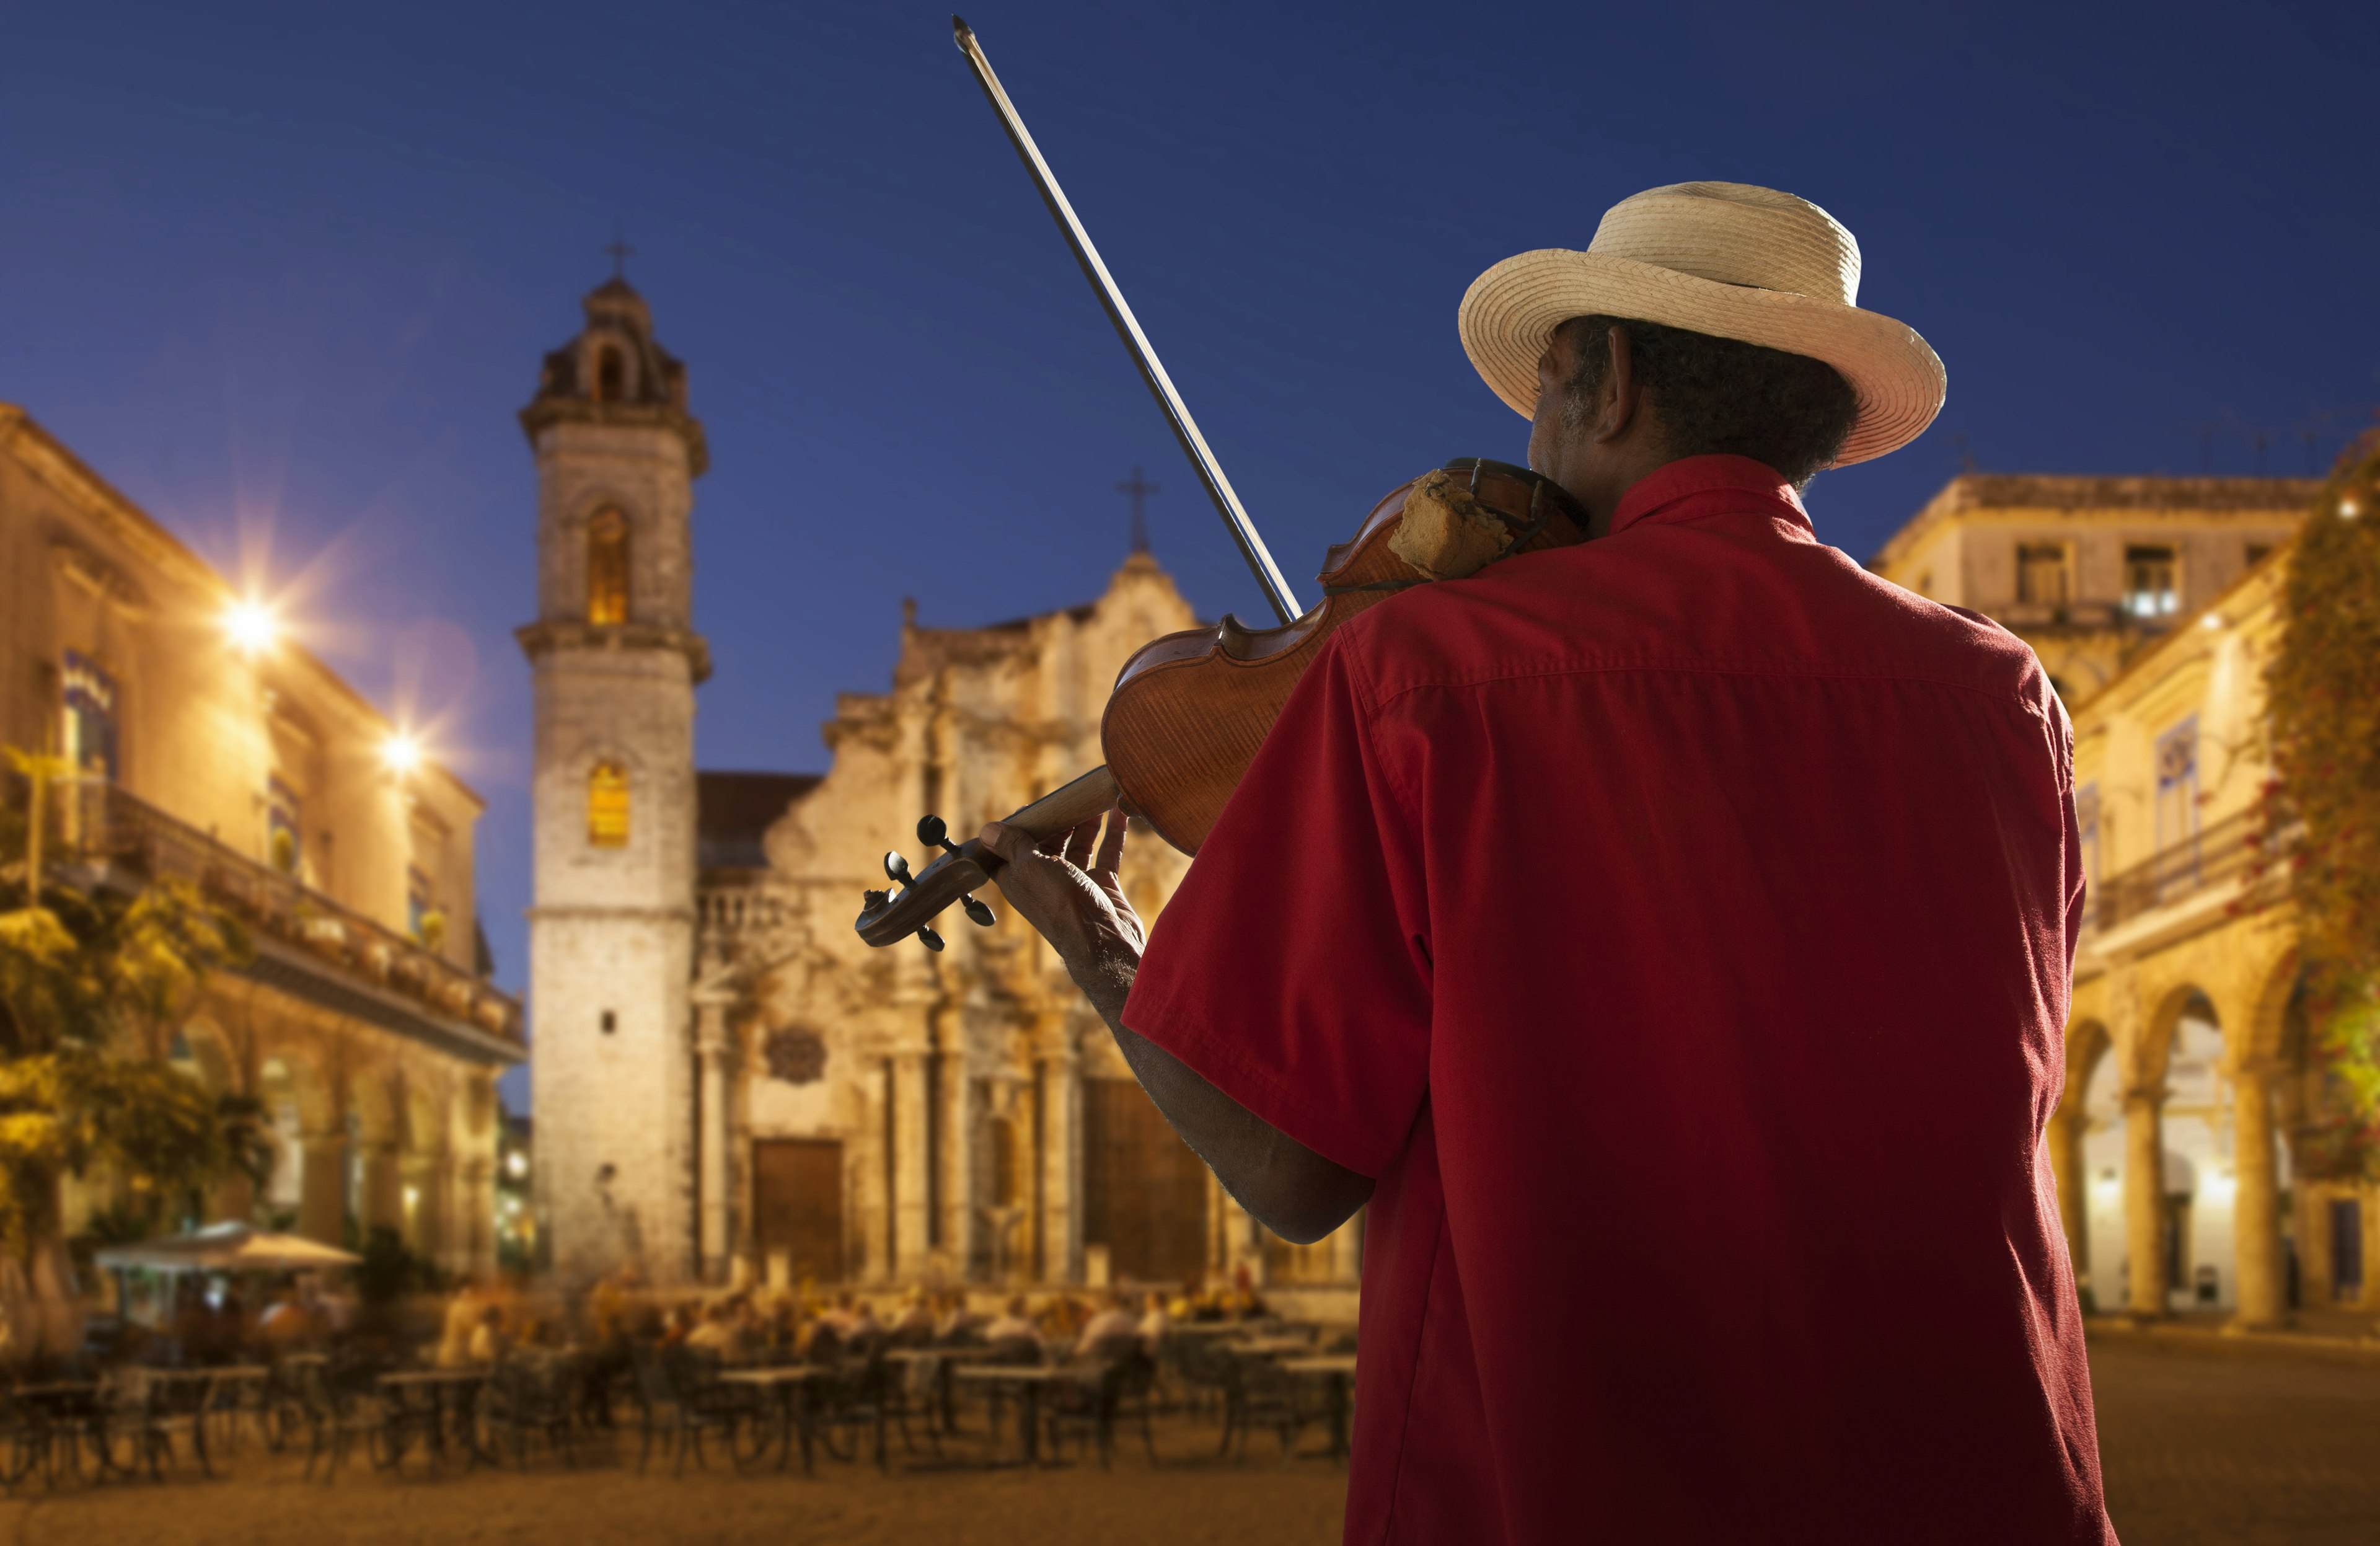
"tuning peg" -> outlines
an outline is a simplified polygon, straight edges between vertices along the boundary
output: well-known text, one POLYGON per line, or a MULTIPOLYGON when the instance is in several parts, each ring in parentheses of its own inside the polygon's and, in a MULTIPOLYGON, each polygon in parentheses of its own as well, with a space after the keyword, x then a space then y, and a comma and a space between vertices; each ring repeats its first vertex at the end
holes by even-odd
POLYGON ((956 846, 949 842, 947 825, 940 816, 929 814, 920 819, 916 829, 917 838, 929 847, 940 847, 954 850, 956 846))
POLYGON ((930 951, 941 952, 945 948, 945 943, 940 933, 928 925, 920 925, 917 931, 917 936, 930 951))
POLYGON ((905 886, 912 885, 916 883, 907 860, 896 851, 887 851, 883 858, 882 863, 884 870, 889 878, 905 886))
POLYGON ((962 897, 962 905, 967 918, 976 924, 982 927, 991 927, 995 921, 993 910, 985 903, 969 895, 962 897))

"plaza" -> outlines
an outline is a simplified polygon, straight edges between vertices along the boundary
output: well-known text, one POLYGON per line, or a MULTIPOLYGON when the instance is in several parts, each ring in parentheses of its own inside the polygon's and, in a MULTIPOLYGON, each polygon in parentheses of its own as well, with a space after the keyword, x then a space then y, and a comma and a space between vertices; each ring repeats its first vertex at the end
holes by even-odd
MULTIPOLYGON (((1345 1476, 1310 1432, 1296 1461, 1283 1467, 1268 1435, 1252 1438, 1244 1459, 1218 1460, 1212 1426, 1178 1416, 1160 1419, 1156 1468, 1135 1443, 1119 1443, 1111 1470, 1075 1459, 1047 1469, 908 1467, 897 1455, 890 1473, 824 1460, 816 1478, 739 1473, 722 1455, 674 1479, 662 1466, 638 1476, 632 1442, 617 1456, 588 1455, 578 1469, 535 1458, 527 1471, 411 1464, 396 1478, 358 1465, 330 1487, 302 1478, 302 1458, 247 1444, 220 1479, 45 1488, 30 1481, 0 1503, 0 1529, 26 1546, 111 1536, 170 1546, 237 1539, 264 1546, 335 1540, 350 1546, 434 1540, 458 1546, 564 1538, 589 1546, 664 1539, 691 1542, 938 1540, 953 1546, 1128 1540, 1160 1545, 1321 1546, 1337 1539, 1345 1476)), ((2380 1476, 2368 1460, 2380 1437, 2380 1362, 2331 1361, 2257 1348, 2204 1351, 2111 1337, 2094 1344, 2093 1363, 2110 1515, 2127 1546, 2340 1546, 2370 1540, 2380 1528, 2380 1476)))

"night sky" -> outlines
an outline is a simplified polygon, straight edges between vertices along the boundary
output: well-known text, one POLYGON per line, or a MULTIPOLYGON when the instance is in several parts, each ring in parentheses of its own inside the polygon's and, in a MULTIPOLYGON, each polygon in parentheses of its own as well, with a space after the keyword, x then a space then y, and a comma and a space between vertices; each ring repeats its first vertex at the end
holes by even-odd
MULTIPOLYGON (((702 764, 815 771, 832 693, 886 687, 905 594, 929 624, 978 624, 1088 600, 1126 550, 1125 476, 1146 468, 1156 552, 1205 613, 1265 611, 930 6, 877 3, 739 6, 0 4, 0 399, 18 404, 203 554, 289 597, 305 639, 482 790, 480 903, 505 985, 524 983, 528 673, 509 634, 533 612, 533 465, 514 418, 624 232, 662 342, 686 360, 714 469, 697 487, 698 617, 719 665, 699 700, 702 764)), ((1925 333, 1949 367, 1949 407, 1913 447, 1812 485, 1820 537, 1864 558, 1953 471, 2301 473, 2327 459, 2380 399, 2379 22, 2371 6, 1299 5, 978 5, 970 18, 1283 567, 1300 584, 1388 487, 1453 455, 1522 457, 1525 429, 1469 371, 1452 321, 1469 279, 1513 250, 1586 242, 1603 208, 1635 189, 1699 177, 1768 183, 1815 200, 1854 230, 1867 260, 1861 298, 1925 333)))

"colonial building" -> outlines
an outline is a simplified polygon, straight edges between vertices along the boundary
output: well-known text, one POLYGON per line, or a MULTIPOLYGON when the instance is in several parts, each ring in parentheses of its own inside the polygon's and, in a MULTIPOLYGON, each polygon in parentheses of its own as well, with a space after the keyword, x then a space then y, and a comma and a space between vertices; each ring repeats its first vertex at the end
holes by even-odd
MULTIPOLYGON (((278 1222, 327 1243, 385 1224, 449 1271, 492 1270, 498 1074, 523 1056, 516 1004, 492 987, 474 907, 473 832, 481 801, 307 650, 276 632, 269 616, 19 410, 0 404, 0 743, 65 755, 76 772, 58 797, 57 833, 85 883, 134 888, 163 877, 185 878, 247 922, 256 945, 254 963, 213 976, 186 1026, 157 1049, 212 1088, 259 1097, 272 1124, 278 1161, 261 1197, 240 1182, 214 1199, 217 1215, 278 1222)), ((95 1176, 67 1198, 70 1233, 114 1199, 108 1179, 95 1176)))
POLYGON ((2202 607, 2288 538, 2320 482, 2287 479, 2111 478, 1969 474, 1954 479, 1884 546, 1868 566, 1886 578, 1938 602, 1983 612, 2031 643, 2070 706, 2105 687, 2141 645, 2202 607))
MULTIPOLYGON (((1050 950, 992 895, 993 926, 942 919, 949 948, 867 948, 851 929, 864 889, 882 886, 888 847, 924 866, 915 823, 932 811, 963 835, 1098 763, 1099 713, 1129 652, 1196 616, 1149 554, 1132 553, 1092 603, 983 627, 925 627, 905 611, 891 692, 844 695, 823 732, 832 761, 824 774, 694 772, 690 702, 709 658, 687 613, 690 483, 704 463, 678 365, 653 342, 645 304, 616 280, 587 298, 582 335, 549 359, 538 398, 523 415, 540 468, 541 616, 523 632, 538 690, 538 897, 532 916, 538 1187, 555 1267, 566 1283, 628 1261, 658 1279, 975 1283, 1194 1283, 1240 1268, 1289 1291, 1352 1295, 1358 1224, 1310 1248, 1269 1238, 1228 1199, 1148 1102, 1050 950)), ((1129 853, 1127 889, 1146 915, 1160 910, 1189 863, 1151 834, 1129 853)))
POLYGON ((2029 639, 2054 672, 2063 666, 2075 732, 2075 806, 2091 895, 2077 956, 2063 1098, 2048 1137, 2077 1274, 2096 1311, 2150 1318, 2196 1311, 2259 1328, 2288 1321, 2295 1309, 2380 1309, 2380 1209, 2371 1186, 2308 1175, 2309 1137, 2322 1110, 2323 1077, 2308 1065, 2293 922, 2277 867, 2263 866, 2259 803, 2265 779, 2264 670, 2277 641, 2288 542, 2323 485, 2310 481, 1961 478, 1888 544, 1873 566, 1993 615, 2029 639), (2022 578, 2033 554, 2055 547, 2064 554, 2069 596, 2095 610, 2059 620, 2036 599, 2058 591, 2022 578))

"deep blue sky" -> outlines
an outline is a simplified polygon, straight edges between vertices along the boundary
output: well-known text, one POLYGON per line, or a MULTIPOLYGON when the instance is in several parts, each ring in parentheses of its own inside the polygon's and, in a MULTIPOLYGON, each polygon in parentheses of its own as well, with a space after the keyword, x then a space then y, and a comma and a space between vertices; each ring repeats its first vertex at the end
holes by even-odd
MULTIPOLYGON (((720 664, 701 700, 700 759, 707 767, 816 769, 832 693, 886 685, 905 593, 931 623, 978 623, 1093 596, 1126 542, 1119 481, 1137 462, 1165 489, 1150 506, 1157 550, 1203 610, 1262 615, 1258 601, 951 45, 944 11, 924 5, 61 5, 0 1, 0 398, 19 403, 160 519, 230 568, 268 550, 273 580, 310 576, 303 610, 333 661, 384 705, 436 719, 439 743, 485 794, 480 897, 505 983, 521 985, 528 883, 527 672, 508 633, 532 611, 533 468, 513 418, 623 227, 663 341, 686 360, 715 468, 698 488, 698 617, 720 664)), ((1605 206, 1637 189, 1696 177, 1766 182, 1815 199, 1854 229, 1867 258, 1862 299, 1925 333, 1949 365, 1950 406, 1914 447, 1813 485, 1821 537, 1864 557, 1953 470, 2250 472, 2262 431, 2272 472, 2301 472, 2380 399, 2380 216, 2373 157, 2380 29, 2369 6, 1517 5, 970 4, 972 20, 1287 572, 1302 582, 1381 491, 1451 455, 1521 456, 1524 427, 1477 383, 1454 337, 1454 303, 1475 273, 1515 250, 1585 243, 1605 206)))

